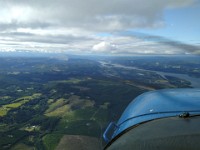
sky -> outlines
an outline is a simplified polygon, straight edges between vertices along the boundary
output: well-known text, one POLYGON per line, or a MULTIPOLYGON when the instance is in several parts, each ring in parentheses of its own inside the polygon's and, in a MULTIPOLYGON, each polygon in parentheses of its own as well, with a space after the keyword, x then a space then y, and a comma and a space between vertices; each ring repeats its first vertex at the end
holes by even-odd
POLYGON ((49 53, 85 54, 125 55, 148 54, 165 54, 169 55, 182 54, 200 54, 200 0, 114 0, 110 1, 106 0, 24 0, 0 0, 0 52, 26 52, 49 53))

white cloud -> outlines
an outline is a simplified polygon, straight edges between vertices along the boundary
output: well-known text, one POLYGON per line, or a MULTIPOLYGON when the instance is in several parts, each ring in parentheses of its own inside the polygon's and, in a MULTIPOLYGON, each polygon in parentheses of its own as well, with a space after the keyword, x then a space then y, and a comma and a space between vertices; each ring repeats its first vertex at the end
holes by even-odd
MULTIPOLYGON (((163 13, 166 9, 172 9, 189 6, 193 5, 197 0, 116 0, 112 1, 104 0, 29 0, 20 0, 18 1, 14 0, 0 1, 0 50, 9 51, 17 50, 18 51, 24 50, 29 51, 58 52, 91 53, 120 54, 127 53, 168 53, 170 46, 157 43, 150 41, 148 42, 140 38, 113 34, 113 32, 118 32, 130 29, 147 28, 156 28, 164 26, 163 13), (113 36, 106 36, 104 37, 97 34, 103 32, 108 33, 113 36), (168 48, 168 51, 163 50, 168 48)), ((170 50, 174 52, 180 52, 178 48, 170 50)))
POLYGON ((110 52, 116 49, 117 46, 108 42, 103 41, 105 42, 101 42, 93 46, 93 48, 92 48, 94 52, 110 52))
POLYGON ((30 25, 35 22, 41 23, 42 22, 47 24, 68 27, 72 27, 83 28, 87 30, 113 30, 127 28, 155 27, 162 22, 162 13, 165 9, 172 8, 187 6, 193 4, 196 0, 169 0, 165 1, 161 0, 117 0, 113 1, 101 0, 102 1, 96 0, 55 0, 23 0, 19 1, 13 0, 7 1, 0 1, 0 15, 1 13, 0 22, 8 23, 18 22, 30 25))

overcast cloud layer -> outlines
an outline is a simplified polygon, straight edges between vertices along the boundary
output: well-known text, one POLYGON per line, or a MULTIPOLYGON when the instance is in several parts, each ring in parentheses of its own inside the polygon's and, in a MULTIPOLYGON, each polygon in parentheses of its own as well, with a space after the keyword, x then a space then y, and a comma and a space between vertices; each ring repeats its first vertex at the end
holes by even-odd
POLYGON ((0 51, 26 51, 49 52, 63 52, 79 54, 82 53, 91 54, 164 54, 176 54, 199 53, 200 49, 198 45, 192 45, 167 39, 163 37, 158 37, 146 35, 140 36, 134 33, 130 35, 124 34, 124 32, 140 29, 152 29, 163 28, 167 25, 164 19, 164 11, 172 9, 176 9, 190 7, 196 4, 197 0, 115 0, 111 1, 103 0, 40 0, 0 0, 0 51), (148 37, 152 40, 147 40, 148 37))

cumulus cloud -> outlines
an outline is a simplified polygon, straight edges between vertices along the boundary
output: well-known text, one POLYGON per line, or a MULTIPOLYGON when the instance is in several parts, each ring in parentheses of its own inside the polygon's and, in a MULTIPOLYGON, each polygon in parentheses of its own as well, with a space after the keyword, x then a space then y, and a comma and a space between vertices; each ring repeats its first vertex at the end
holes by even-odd
POLYGON ((92 49, 94 50, 92 51, 99 52, 111 52, 116 49, 116 45, 112 44, 108 42, 104 42, 106 41, 102 42, 101 42, 95 45, 94 45, 92 49))
POLYGON ((169 0, 165 1, 157 0, 119 0, 111 1, 101 0, 103 1, 95 0, 83 0, 85 1, 77 0, 33 0, 22 0, 18 1, 12 0, 7 1, 1 1, 0 4, 1 7, 0 12, 1 16, 0 18, 0 22, 9 23, 15 22, 19 23, 30 24, 30 26, 35 22, 41 23, 42 22, 47 24, 63 26, 74 27, 97 30, 113 30, 125 28, 144 27, 156 27, 162 24, 162 14, 165 9, 172 8, 187 6, 193 4, 196 0, 169 0))
POLYGON ((166 0, 168 1, 160 0, 116 0, 112 1, 102 0, 36 0, 19 0, 21 1, 12 0, 6 1, 0 1, 0 50, 9 51, 19 51, 24 50, 28 51, 59 52, 86 53, 100 53, 121 54, 125 53, 128 54, 143 53, 147 54, 152 53, 181 53, 180 51, 181 47, 170 41, 164 43, 151 41, 146 41, 140 37, 134 36, 118 35, 113 33, 130 29, 155 28, 163 27, 165 24, 163 17, 164 10, 173 9, 194 5, 197 0, 166 0), (103 32, 113 35, 104 37, 98 34, 103 32), (169 51, 169 45, 173 45, 173 49, 169 51))

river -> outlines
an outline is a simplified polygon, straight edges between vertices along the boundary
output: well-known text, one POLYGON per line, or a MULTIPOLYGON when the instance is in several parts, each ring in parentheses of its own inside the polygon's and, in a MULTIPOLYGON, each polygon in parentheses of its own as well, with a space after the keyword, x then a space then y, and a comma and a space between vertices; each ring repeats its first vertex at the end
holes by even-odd
POLYGON ((100 62, 101 64, 101 65, 105 66, 110 65, 114 67, 128 69, 132 69, 136 70, 147 71, 156 73, 160 75, 164 78, 166 79, 165 75, 166 76, 170 76, 175 77, 186 80, 190 82, 192 87, 196 88, 200 88, 200 78, 192 77, 186 74, 171 73, 158 71, 143 69, 135 67, 120 65, 122 64, 116 64, 104 62, 100 62))

